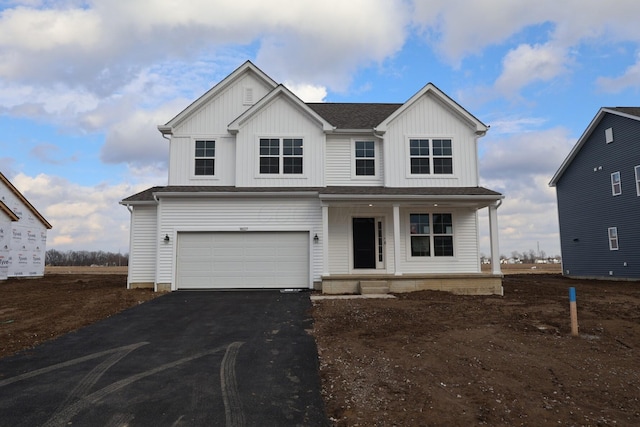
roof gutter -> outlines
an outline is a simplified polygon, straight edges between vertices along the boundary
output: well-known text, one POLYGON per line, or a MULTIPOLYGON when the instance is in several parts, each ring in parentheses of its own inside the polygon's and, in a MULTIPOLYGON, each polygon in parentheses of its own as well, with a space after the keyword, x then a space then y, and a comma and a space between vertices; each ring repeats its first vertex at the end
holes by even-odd
POLYGON ((280 192, 266 191, 264 192, 157 192, 153 193, 153 197, 157 201, 159 197, 183 198, 202 197, 244 197, 248 196, 255 197, 284 197, 288 198, 303 197, 317 197, 319 193, 316 191, 304 191, 288 192, 284 191, 280 192))

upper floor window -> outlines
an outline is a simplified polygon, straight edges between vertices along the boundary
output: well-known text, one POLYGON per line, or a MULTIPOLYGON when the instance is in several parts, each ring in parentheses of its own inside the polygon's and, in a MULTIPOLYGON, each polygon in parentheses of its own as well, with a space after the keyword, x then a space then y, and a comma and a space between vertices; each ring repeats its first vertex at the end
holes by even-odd
POLYGON ((260 155, 259 166, 260 174, 303 174, 303 142, 301 138, 261 138, 259 141, 259 157, 260 155))
POLYGON ((637 195, 640 196, 640 165, 636 166, 635 165, 634 171, 635 169, 635 175, 636 185, 637 195))
POLYGON ((618 236, 617 227, 609 227, 608 230, 609 246, 610 250, 617 250, 619 249, 618 240, 618 236))
POLYGON ((614 196, 622 194, 621 183, 621 179, 620 172, 615 172, 611 174, 611 178, 612 194, 614 196))
POLYGON ((355 176, 375 176, 375 146, 374 141, 355 141, 355 176))
POLYGON ((410 157, 410 170, 412 175, 441 174, 453 174, 453 164, 452 139, 409 139, 410 157))
POLYGON ((194 174, 197 176, 211 176, 215 175, 215 140, 195 140, 195 163, 194 174))
POLYGON ((410 227, 411 255, 412 257, 437 256, 454 256, 452 214, 448 213, 436 213, 432 214, 424 213, 415 213, 410 215, 410 227))

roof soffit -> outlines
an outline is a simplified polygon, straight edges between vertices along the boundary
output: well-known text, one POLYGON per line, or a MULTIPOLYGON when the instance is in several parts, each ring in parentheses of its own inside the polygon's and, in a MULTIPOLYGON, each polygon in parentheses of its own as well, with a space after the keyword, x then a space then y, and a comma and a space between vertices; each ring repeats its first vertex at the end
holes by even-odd
POLYGON ((419 91, 415 94, 399 108, 376 127, 377 132, 385 133, 390 123, 410 108, 424 96, 430 95, 470 125, 478 136, 483 136, 488 131, 489 127, 482 122, 443 92, 432 83, 428 83, 419 91))
POLYGON ((250 61, 247 61, 217 84, 206 92, 168 122, 164 125, 159 125, 158 128, 162 134, 171 134, 173 129, 190 117, 201 108, 212 100, 240 78, 248 73, 252 73, 265 84, 269 87, 273 88, 277 87, 277 83, 250 61))

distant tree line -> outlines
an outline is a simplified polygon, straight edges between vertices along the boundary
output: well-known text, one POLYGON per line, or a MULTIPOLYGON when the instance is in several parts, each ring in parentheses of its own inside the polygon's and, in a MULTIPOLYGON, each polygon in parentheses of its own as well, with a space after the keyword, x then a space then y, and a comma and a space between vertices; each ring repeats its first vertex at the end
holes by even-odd
MULTIPOLYGON (((529 251, 521 252, 515 251, 511 252, 511 256, 500 255, 500 260, 507 260, 509 259, 518 260, 526 264, 534 263, 538 260, 553 260, 551 259, 559 260, 561 259, 561 255, 549 256, 543 250, 537 251, 530 249, 529 251)), ((481 254, 481 261, 489 260, 491 259, 484 254, 481 254)))
POLYGON ((45 261, 46 265, 55 266, 90 266, 94 265, 103 266, 128 266, 128 262, 129 254, 125 254, 99 251, 73 251, 69 250, 64 252, 53 249, 46 250, 45 261))

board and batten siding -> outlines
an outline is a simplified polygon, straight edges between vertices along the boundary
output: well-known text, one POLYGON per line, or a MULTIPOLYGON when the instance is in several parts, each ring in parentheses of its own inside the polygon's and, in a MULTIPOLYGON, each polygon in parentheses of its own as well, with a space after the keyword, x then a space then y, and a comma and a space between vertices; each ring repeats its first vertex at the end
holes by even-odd
POLYGON ((196 112, 181 123, 174 130, 174 135, 182 136, 187 135, 220 134, 227 133, 227 125, 252 106, 244 102, 244 94, 245 88, 251 88, 253 91, 253 98, 254 102, 265 96, 272 88, 254 74, 252 73, 245 73, 218 94, 205 105, 200 107, 196 112))
POLYGON ((326 154, 325 181, 327 186, 380 186, 384 185, 384 158, 382 144, 381 140, 372 136, 327 135, 326 146, 326 154), (356 177, 353 169, 355 164, 354 141, 374 141, 376 157, 375 157, 377 176, 373 176, 356 177))
POLYGON ((170 145, 169 185, 202 185, 231 186, 235 185, 235 137, 228 135, 217 135, 210 134, 206 135, 195 135, 192 137, 172 137, 170 145), (215 176, 195 176, 195 140, 215 140, 215 176))
POLYGON ((417 208, 400 208, 400 255, 400 268, 403 273, 479 273, 480 271, 477 229, 478 224, 476 211, 467 209, 432 210, 417 208), (410 231, 409 218, 411 213, 451 213, 453 221, 454 241, 454 257, 410 257, 410 231))
MULTIPOLYGON (((224 198, 165 198, 161 200, 161 222, 158 227, 160 236, 167 234, 172 237, 168 244, 161 243, 159 247, 158 266, 158 283, 174 283, 176 251, 175 244, 178 232, 243 231, 305 231, 310 233, 310 241, 316 233, 322 240, 322 224, 320 202, 316 197, 280 198, 258 198, 246 199, 238 197, 224 198)), ((311 275, 314 281, 320 280, 322 269, 322 245, 310 242, 311 275)))
POLYGON ((273 100, 242 125, 236 137, 236 187, 311 187, 324 185, 324 172, 325 138, 321 127, 284 96, 279 96, 273 100), (259 175, 259 138, 303 138, 303 175, 292 174, 259 175))
POLYGON ((385 135, 383 145, 385 161, 385 186, 392 187, 470 187, 478 185, 477 146, 475 131, 463 118, 431 94, 426 94, 391 122, 385 135), (448 138, 452 139, 453 165, 453 175, 431 175, 427 177, 415 177, 410 174, 409 163, 409 138, 448 138))
POLYGON ((636 190, 634 167, 640 164, 640 121, 606 113, 556 184, 561 247, 564 274, 568 276, 581 277, 640 278, 640 223, 638 219, 640 200, 636 190), (608 227, 618 227, 619 250, 609 250, 608 227), (612 196, 611 175, 620 171, 622 195, 612 196), (606 144, 605 131, 611 127, 613 131, 613 142, 606 144))
POLYGON ((156 249, 162 237, 157 230, 157 210, 155 205, 146 206, 140 205, 134 207, 131 216, 130 257, 128 271, 128 288, 133 284, 150 284, 155 283, 156 273, 156 249))

